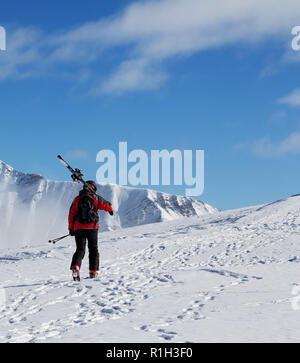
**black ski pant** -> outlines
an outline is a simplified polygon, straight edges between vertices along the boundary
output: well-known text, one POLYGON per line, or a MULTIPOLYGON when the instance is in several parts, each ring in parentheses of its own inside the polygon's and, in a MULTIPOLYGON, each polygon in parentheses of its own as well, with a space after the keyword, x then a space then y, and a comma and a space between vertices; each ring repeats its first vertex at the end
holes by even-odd
POLYGON ((73 265, 78 265, 80 268, 83 259, 85 255, 87 241, 88 241, 89 259, 89 270, 99 271, 99 262, 98 239, 98 230, 94 229, 82 229, 75 231, 76 250, 73 256, 71 264, 71 270, 73 265))

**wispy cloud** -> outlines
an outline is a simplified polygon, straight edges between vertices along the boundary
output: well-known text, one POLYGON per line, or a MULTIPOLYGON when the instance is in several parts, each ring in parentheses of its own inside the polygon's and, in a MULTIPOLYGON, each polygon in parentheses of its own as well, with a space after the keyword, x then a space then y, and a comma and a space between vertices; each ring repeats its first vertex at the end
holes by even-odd
POLYGON ((42 32, 35 28, 20 28, 7 32, 7 48, 5 52, 1 53, 0 60, 0 80, 11 78, 24 78, 32 76, 34 69, 33 65, 37 66, 41 60, 42 56, 39 51, 40 43, 43 38, 42 32))
POLYGON ((265 137, 255 141, 251 146, 251 150, 254 154, 258 156, 269 157, 275 157, 282 156, 288 154, 300 155, 300 132, 296 132, 291 134, 286 138, 280 141, 276 142, 272 141, 269 137, 265 137))
POLYGON ((285 96, 277 100, 279 101, 276 101, 280 104, 285 104, 294 107, 300 106, 300 88, 297 88, 285 96))
MULTIPOLYGON (((165 62, 172 58, 180 56, 190 56, 198 52, 217 47, 241 42, 250 44, 254 42, 266 40, 271 36, 281 36, 285 34, 290 34, 291 27, 299 20, 300 14, 299 0, 285 0, 284 5, 272 0, 211 0, 206 2, 197 0, 147 0, 140 2, 134 2, 115 15, 98 21, 86 23, 70 31, 62 31, 42 37, 39 32, 24 38, 20 32, 15 33, 16 37, 15 42, 19 36, 21 43, 13 46, 11 55, 4 60, 2 78, 21 75, 25 65, 31 65, 32 75, 38 62, 39 69, 45 71, 49 67, 72 63, 76 64, 78 68, 92 66, 100 62, 106 52, 114 52, 120 54, 117 65, 106 79, 100 79, 98 84, 96 93, 122 93, 128 91, 151 89, 157 88, 167 80, 169 75, 167 71, 165 62)), ((30 66, 26 70, 25 74, 30 75, 30 66)), ((8 38, 8 52, 11 45, 8 38)))
POLYGON ((146 59, 138 59, 136 60, 131 60, 123 62, 113 74, 105 81, 100 85, 100 89, 95 89, 95 93, 115 93, 119 94, 126 91, 137 90, 155 89, 159 87, 169 76, 165 73, 158 69, 146 59))
POLYGON ((84 150, 70 150, 72 151, 68 151, 65 155, 66 158, 73 160, 87 160, 89 159, 89 155, 88 151, 84 150))

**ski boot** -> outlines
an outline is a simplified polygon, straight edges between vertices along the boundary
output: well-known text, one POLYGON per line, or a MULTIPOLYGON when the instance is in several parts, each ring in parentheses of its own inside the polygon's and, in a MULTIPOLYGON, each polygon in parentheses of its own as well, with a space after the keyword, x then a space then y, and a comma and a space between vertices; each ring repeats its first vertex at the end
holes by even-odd
POLYGON ((72 265, 72 276, 74 281, 80 281, 80 272, 79 274, 80 269, 78 265, 74 265, 73 267, 72 265))
POLYGON ((90 270, 89 273, 89 277, 92 278, 97 278, 98 276, 98 271, 90 270))

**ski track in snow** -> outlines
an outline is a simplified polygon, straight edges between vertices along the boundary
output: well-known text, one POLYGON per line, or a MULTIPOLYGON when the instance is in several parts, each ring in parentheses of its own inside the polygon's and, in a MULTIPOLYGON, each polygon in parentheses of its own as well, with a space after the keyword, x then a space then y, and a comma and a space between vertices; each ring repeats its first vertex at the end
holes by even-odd
MULTIPOLYGON (((207 216, 136 227, 119 231, 100 233, 101 270, 99 279, 94 280, 87 279, 87 255, 83 263, 81 283, 71 281, 69 264, 74 248, 72 240, 53 247, 24 247, 18 251, 7 250, 0 255, 1 288, 5 290, 6 304, 0 304, 0 342, 33 342, 72 341, 72 333, 78 341, 108 341, 114 335, 116 341, 198 342, 205 338, 205 329, 212 330, 207 339, 213 341, 223 327, 222 322, 229 315, 232 326, 232 340, 247 339, 234 334, 235 326, 255 309, 263 309, 265 305, 279 310, 284 307, 290 314, 290 320, 298 317, 290 306, 291 297, 290 290, 292 284, 299 282, 292 273, 279 285, 286 288, 285 295, 275 289, 270 289, 273 278, 268 268, 278 268, 279 272, 298 265, 300 258, 298 243, 300 233, 300 197, 295 197, 269 205, 217 213, 207 216), (118 326, 112 323, 117 319, 121 327, 124 320, 124 327, 118 331, 118 326), (256 300, 242 300, 252 293, 256 300), (100 334, 89 335, 91 327, 100 334), (78 338, 77 328, 82 328, 82 336, 78 338), (238 309, 237 316, 232 310, 235 303, 238 309)), ((264 340, 276 339, 280 341, 300 339, 299 329, 292 333, 282 330, 282 336, 274 335, 271 328, 264 340)), ((254 319, 259 310, 253 313, 254 319)), ((249 339, 255 339, 255 333, 249 339)))

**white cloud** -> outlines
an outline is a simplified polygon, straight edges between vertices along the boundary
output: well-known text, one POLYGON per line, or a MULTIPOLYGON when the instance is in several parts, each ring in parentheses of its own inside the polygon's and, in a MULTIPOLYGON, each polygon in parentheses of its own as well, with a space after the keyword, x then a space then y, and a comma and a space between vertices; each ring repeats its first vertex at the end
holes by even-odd
POLYGON ((103 92, 120 92, 128 90, 152 88, 159 85, 167 78, 162 68, 160 68, 161 62, 175 56, 184 56, 215 47, 231 44, 237 42, 251 42, 263 39, 271 35, 278 36, 285 32, 290 36, 290 27, 300 17, 300 9, 298 0, 286 0, 284 6, 271 0, 211 0, 207 2, 196 0, 162 0, 160 1, 145 1, 130 5, 121 13, 112 18, 87 24, 63 35, 58 41, 58 48, 55 53, 56 58, 73 60, 78 58, 82 61, 86 49, 87 60, 95 56, 96 50, 100 53, 107 49, 122 46, 131 46, 132 52, 128 60, 122 61, 120 65, 100 87, 103 92), (148 69, 151 64, 155 69, 149 78, 148 69), (147 67, 140 66, 141 63, 146 63, 147 67))
POLYGON ((39 52, 39 44, 42 38, 42 34, 38 29, 30 28, 19 28, 8 32, 7 33, 7 48, 5 52, 1 53, 0 60, 0 80, 11 78, 22 78, 31 76, 34 70, 33 65, 37 65, 41 59, 41 55, 39 52))
POLYGON ((147 61, 148 60, 138 59, 123 62, 110 78, 106 81, 101 84, 100 90, 95 90, 96 93, 100 91, 100 93, 122 93, 125 91, 136 90, 155 89, 161 85, 167 78, 167 74, 163 73, 159 70, 153 69, 152 70, 153 66, 149 65, 147 61))
POLYGON ((252 152, 258 156, 271 157, 276 157, 288 154, 300 155, 300 132, 295 132, 290 135, 286 138, 281 141, 277 142, 272 142, 269 137, 265 137, 254 142, 252 146, 252 152))
MULTIPOLYGON (((32 53, 32 63, 36 63, 36 59, 40 54, 44 54, 43 65, 48 66, 63 63, 74 63, 85 67, 99 61, 104 54, 109 51, 115 51, 115 55, 120 54, 118 64, 106 80, 99 81, 98 92, 113 93, 144 89, 152 89, 160 86, 168 77, 164 62, 172 57, 187 56, 212 48, 241 42, 250 44, 254 42, 266 40, 271 36, 276 37, 289 37, 291 29, 300 18, 300 11, 299 0, 285 0, 284 4, 271 0, 212 0, 208 1, 192 0, 148 0, 140 2, 135 2, 125 7, 123 11, 113 16, 84 24, 70 31, 62 31, 44 37, 42 47, 39 43, 38 51, 30 47, 32 53), (126 50, 124 59, 124 48, 126 50)), ((23 52, 19 51, 15 56, 22 57, 23 52)))
POLYGON ((252 151, 255 155, 262 156, 273 156, 276 154, 278 154, 276 147, 270 140, 268 137, 265 137, 255 141, 254 142, 252 146, 252 151))
POLYGON ((294 133, 292 134, 284 140, 280 142, 279 147, 278 149, 280 154, 292 153, 293 154, 300 154, 300 133, 294 133))
POLYGON ((84 150, 70 150, 72 151, 68 151, 65 156, 66 158, 74 160, 87 160, 89 159, 89 155, 88 151, 84 150))
POLYGON ((300 106, 300 88, 297 88, 290 93, 283 97, 278 100, 279 105, 280 104, 285 104, 294 107, 300 106))

